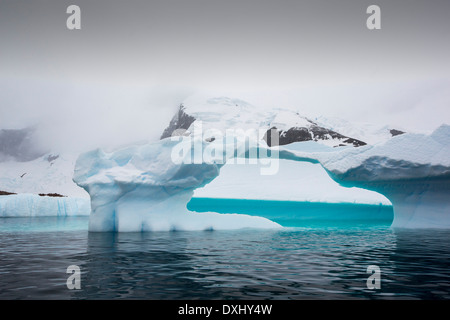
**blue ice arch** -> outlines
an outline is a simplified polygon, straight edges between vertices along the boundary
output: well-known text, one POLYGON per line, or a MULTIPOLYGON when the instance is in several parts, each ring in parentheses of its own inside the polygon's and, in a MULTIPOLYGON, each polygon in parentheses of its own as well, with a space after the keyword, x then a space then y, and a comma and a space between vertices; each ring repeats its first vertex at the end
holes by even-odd
POLYGON ((231 145, 220 139, 215 140, 190 137, 167 138, 157 142, 129 147, 113 152, 107 153, 99 149, 80 155, 76 164, 73 180, 90 194, 92 210, 88 230, 100 232, 112 231, 116 232, 166 230, 191 230, 253 228, 280 228, 281 226, 265 218, 238 214, 198 213, 189 211, 186 207, 196 189, 206 185, 218 176, 225 160, 243 157, 259 157, 275 154, 281 159, 319 163, 336 182, 345 187, 359 187, 381 193, 393 203, 394 219, 392 227, 411 228, 450 228, 450 126, 444 124, 429 135, 415 134, 405 134, 394 137, 383 144, 363 147, 338 149, 332 152, 322 152, 309 148, 288 149, 280 147, 270 148, 262 141, 257 141, 253 144, 235 142, 231 145), (230 153, 216 153, 213 157, 192 163, 193 148, 200 146, 204 150, 234 150, 230 153), (174 159, 174 149, 187 151, 184 159, 174 159))

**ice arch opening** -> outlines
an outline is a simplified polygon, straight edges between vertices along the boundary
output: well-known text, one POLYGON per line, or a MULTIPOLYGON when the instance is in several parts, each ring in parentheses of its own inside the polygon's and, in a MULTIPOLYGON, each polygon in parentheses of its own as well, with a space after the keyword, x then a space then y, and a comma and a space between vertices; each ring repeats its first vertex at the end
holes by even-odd
MULTIPOLYGON (((173 149, 181 147, 191 151, 196 144, 205 148, 223 142, 186 137, 178 141, 167 138, 157 142, 139 146, 133 146, 107 154, 98 149, 79 156, 75 168, 74 181, 91 195, 91 210, 89 231, 120 231, 187 230, 252 228, 276 228, 281 226, 269 220, 255 216, 211 213, 194 213, 187 210, 186 205, 192 197, 194 190, 207 184, 218 176, 223 163, 216 158, 192 162, 192 152, 179 162, 173 160, 173 149)), ((450 137, 450 126, 442 126, 429 136, 408 134, 395 137, 381 146, 368 146, 327 153, 280 149, 276 151, 279 159, 320 163, 331 177, 342 186, 350 187, 354 186, 378 192, 384 195, 392 202, 394 209, 393 227, 439 227, 450 228, 450 201, 448 197, 450 189, 450 150, 448 142, 450 137)), ((235 145, 231 158, 253 153, 253 149, 235 145)), ((273 150, 258 142, 256 149, 258 157, 273 150)), ((215 154, 220 158, 223 154, 215 154)))
POLYGON ((352 149, 341 152, 325 154, 307 154, 300 152, 285 151, 284 155, 280 153, 283 158, 302 159, 306 157, 318 161, 327 171, 331 178, 343 186, 364 188, 384 195, 391 201, 394 211, 394 219, 391 227, 404 228, 450 228, 450 167, 450 126, 442 125, 429 135, 417 134, 406 134, 392 138, 383 144, 352 149))
MULTIPOLYGON (((261 175, 259 164, 230 165, 226 164, 221 168, 219 176, 204 187, 196 189, 187 207, 190 210, 199 212, 212 211, 222 213, 242 213, 261 216, 287 227, 307 227, 323 225, 347 226, 379 223, 383 225, 391 225, 393 218, 392 205, 388 199, 378 193, 364 189, 343 187, 330 178, 324 169, 319 164, 279 159, 279 171, 274 175, 261 175)), ((301 142, 298 144, 311 144, 301 142)))
MULTIPOLYGON (((316 154, 312 157, 320 160, 319 162, 331 178, 342 186, 350 188, 354 187, 376 192, 386 197, 393 205, 394 217, 391 227, 396 228, 450 228, 450 200, 448 196, 450 192, 450 181, 449 170, 439 164, 437 168, 430 164, 423 164, 402 160, 396 160, 380 155, 371 155, 372 147, 367 147, 367 158, 361 159, 361 154, 356 154, 352 149, 347 152, 333 154, 325 156, 316 154), (352 155, 359 159, 358 165, 352 155), (434 176, 435 169, 438 173, 434 176)), ((298 155, 287 153, 286 157, 295 160, 298 155)), ((304 160, 304 155, 299 157, 300 161, 304 160)))

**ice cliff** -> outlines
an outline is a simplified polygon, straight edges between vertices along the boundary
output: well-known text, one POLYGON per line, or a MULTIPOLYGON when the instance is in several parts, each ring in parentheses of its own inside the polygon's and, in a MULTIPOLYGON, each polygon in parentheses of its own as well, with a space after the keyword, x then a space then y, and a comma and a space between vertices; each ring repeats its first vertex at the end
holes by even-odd
POLYGON ((4 196, 0 196, 0 217, 25 217, 48 216, 73 216, 90 215, 90 204, 88 200, 83 198, 55 197, 49 197, 23 193, 25 194, 20 194, 4 196))

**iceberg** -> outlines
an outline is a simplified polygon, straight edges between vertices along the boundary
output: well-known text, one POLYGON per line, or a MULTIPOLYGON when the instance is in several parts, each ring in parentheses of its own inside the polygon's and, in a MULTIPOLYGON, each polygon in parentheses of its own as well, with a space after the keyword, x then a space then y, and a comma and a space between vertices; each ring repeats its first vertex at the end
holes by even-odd
POLYGON ((308 144, 308 148, 294 147, 268 147, 264 141, 258 140, 253 143, 242 142, 227 144, 228 139, 205 139, 199 135, 172 137, 152 143, 124 148, 107 154, 99 149, 81 155, 77 160, 73 181, 90 193, 92 210, 89 223, 89 231, 111 231, 200 230, 250 228, 280 228, 278 224, 264 218, 237 214, 199 213, 190 212, 186 207, 196 189, 203 187, 218 176, 221 168, 227 160, 242 157, 262 157, 274 151, 279 159, 317 163, 323 166, 330 177, 344 187, 357 187, 378 192, 390 200, 394 208, 394 219, 392 227, 415 228, 450 228, 450 201, 448 197, 450 189, 450 126, 444 124, 430 135, 414 134, 399 135, 381 144, 356 148, 341 148, 319 152, 308 144), (199 145, 202 150, 223 150, 199 159, 195 159, 199 145), (174 151, 184 150, 182 158, 174 162, 174 151), (230 147, 234 148, 231 153, 226 152, 230 147))
POLYGON ((169 138, 157 142, 139 146, 130 147, 110 153, 106 153, 99 149, 80 155, 76 163, 73 181, 90 193, 92 210, 89 221, 89 231, 98 232, 126 232, 149 231, 192 230, 212 230, 250 228, 281 228, 280 225, 265 218, 239 214, 221 214, 212 212, 200 213, 189 211, 186 207, 193 195, 195 189, 202 187, 218 176, 223 161, 194 162, 187 158, 192 155, 187 152, 185 161, 173 161, 173 151, 177 148, 189 150, 195 145, 206 149, 212 142, 196 139, 193 144, 189 137, 180 137, 179 142, 169 138))
POLYGON ((450 125, 442 125, 429 135, 407 133, 394 137, 384 143, 371 146, 365 146, 358 148, 348 148, 339 152, 315 153, 287 150, 280 151, 280 157, 288 158, 301 161, 318 161, 325 169, 331 178, 344 187, 357 187, 378 192, 390 200, 394 210, 394 220, 391 227, 404 228, 450 228, 450 125))
POLYGON ((91 210, 89 199, 83 198, 61 197, 50 197, 24 193, 4 196, 0 196, 0 217, 26 217, 49 216, 57 216, 61 217, 68 216, 88 216, 91 210))

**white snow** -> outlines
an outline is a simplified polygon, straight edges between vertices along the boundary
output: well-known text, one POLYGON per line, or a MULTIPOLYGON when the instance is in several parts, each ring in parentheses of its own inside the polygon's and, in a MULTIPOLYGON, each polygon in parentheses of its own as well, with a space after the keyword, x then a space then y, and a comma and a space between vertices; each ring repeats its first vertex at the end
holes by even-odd
POLYGON ((89 194, 73 182, 72 178, 76 156, 70 155, 60 155, 48 154, 34 160, 25 162, 12 161, 0 162, 0 191, 6 191, 12 193, 17 193, 17 195, 0 196, 0 217, 10 217, 59 216, 90 215, 90 203, 89 194), (37 194, 49 194, 56 193, 66 197, 56 197, 40 196, 37 194))
MULTIPOLYGON (((224 97, 209 98, 201 95, 193 95, 184 101, 183 105, 186 113, 194 117, 196 120, 187 131, 192 134, 196 134, 194 128, 195 122, 201 121, 203 131, 212 130, 220 131, 223 135, 227 130, 234 129, 240 129, 244 130, 253 129, 260 129, 264 131, 274 127, 282 131, 286 131, 292 128, 305 128, 309 129, 316 124, 309 119, 301 115, 300 111, 293 110, 280 107, 276 107, 269 110, 263 109, 241 100, 224 97)), ((316 142, 332 147, 343 144, 342 139, 333 139, 330 135, 329 139, 321 139, 316 142)), ((385 141, 385 136, 381 140, 385 141)), ((356 137, 348 136, 352 138, 356 137)))
MULTIPOLYGON (((210 98, 200 95, 192 95, 183 102, 183 105, 187 113, 202 122, 204 130, 210 129, 221 130, 224 134, 226 130, 232 128, 247 129, 251 128, 253 129, 258 128, 265 123, 269 123, 268 115, 266 112, 258 111, 258 108, 242 100, 223 97, 210 98)), ((271 117, 275 114, 269 113, 271 117)), ((193 131, 191 127, 188 131, 193 131)))
POLYGON ((392 138, 392 134, 390 132, 391 129, 396 129, 402 131, 406 131, 399 127, 394 127, 387 125, 382 126, 367 122, 351 122, 342 118, 332 117, 319 116, 310 119, 319 125, 323 127, 328 128, 334 131, 344 135, 350 137, 363 141, 370 145, 374 145, 380 143, 382 143, 392 138))
POLYGON ((46 194, 51 193, 57 193, 66 196, 89 199, 89 195, 84 190, 73 183, 72 179, 75 162, 78 155, 72 155, 68 154, 60 155, 55 159, 49 162, 48 157, 54 154, 48 154, 31 161, 24 162, 10 161, 0 163, 0 190, 15 193, 24 193, 37 194, 42 193, 46 194))
POLYGON ((318 155, 317 157, 324 166, 338 176, 348 175, 350 171, 358 169, 358 178, 374 181, 397 180, 402 178, 409 179, 439 177, 446 173, 450 164, 450 126, 443 125, 434 131, 431 135, 415 134, 405 134, 394 137, 384 143, 373 146, 366 146, 358 148, 346 149, 340 152, 318 155))
POLYGON ((270 124, 271 127, 275 126, 278 129, 287 130, 294 127, 304 127, 308 128, 313 124, 305 118, 300 116, 299 114, 293 111, 285 109, 278 108, 273 110, 275 116, 271 119, 270 124))

